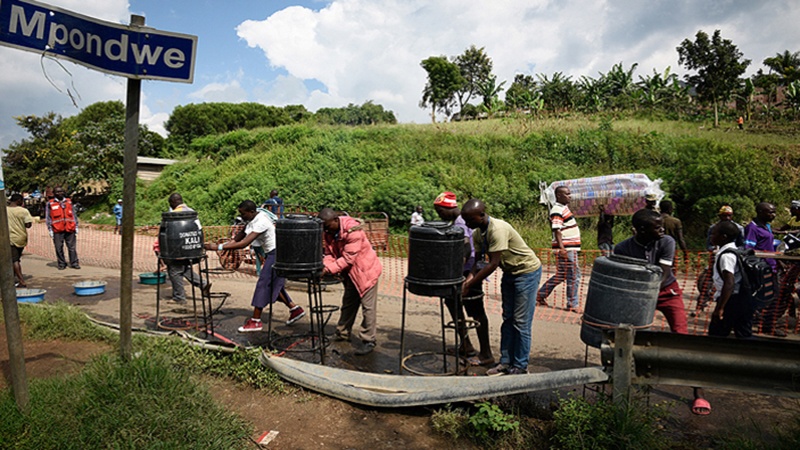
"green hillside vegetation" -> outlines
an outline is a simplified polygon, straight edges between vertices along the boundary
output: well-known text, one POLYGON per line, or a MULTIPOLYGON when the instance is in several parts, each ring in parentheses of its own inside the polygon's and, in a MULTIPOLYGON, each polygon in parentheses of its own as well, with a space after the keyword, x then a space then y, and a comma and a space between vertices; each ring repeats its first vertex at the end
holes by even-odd
MULTIPOLYGON (((286 203, 304 205, 313 211, 325 205, 345 211, 383 211, 389 213, 394 230, 404 233, 414 205, 425 206, 427 219, 433 218, 432 199, 443 190, 453 190, 462 201, 475 196, 487 202, 491 214, 515 223, 532 246, 546 246, 549 238, 545 208, 538 203, 540 182, 637 171, 664 180, 663 188, 676 204, 677 215, 684 220, 690 247, 702 249, 707 225, 715 221, 715 214, 722 202, 733 205, 736 221, 749 222, 759 201, 773 201, 781 210, 798 194, 797 183, 800 158, 797 130, 791 128, 776 132, 753 130, 705 129, 693 123, 663 121, 590 119, 503 119, 431 125, 382 125, 347 127, 298 124, 265 129, 245 130, 193 139, 187 161, 168 167, 159 179, 138 191, 137 225, 158 224, 169 194, 177 190, 200 215, 204 225, 229 225, 241 200, 263 201, 271 189, 278 188, 286 203)), ((592 219, 582 221, 587 248, 594 242, 592 219)), ((622 219, 617 236, 628 236, 626 223, 622 219)))

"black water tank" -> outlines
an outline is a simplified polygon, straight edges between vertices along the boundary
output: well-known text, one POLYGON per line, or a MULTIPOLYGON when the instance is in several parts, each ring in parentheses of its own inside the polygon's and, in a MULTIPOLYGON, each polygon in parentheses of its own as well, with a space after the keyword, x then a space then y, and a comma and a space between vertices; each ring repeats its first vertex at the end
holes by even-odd
POLYGON ((160 225, 158 238, 159 244, 160 258, 167 260, 194 260, 200 258, 204 255, 204 234, 196 211, 179 211, 162 213, 162 220, 160 225))
POLYGON ((644 329, 653 322, 662 274, 662 270, 659 266, 650 264, 643 260, 613 254, 608 257, 600 257, 595 260, 591 275, 580 334, 581 340, 587 345, 599 348, 602 343, 602 330, 612 328, 624 322, 644 329))
POLYGON ((323 225, 320 219, 308 215, 290 214, 276 222, 276 260, 273 268, 279 276, 290 278, 306 278, 321 275, 323 267, 322 244, 323 225))
POLYGON ((463 229, 448 222, 433 221, 417 226, 411 226, 409 234, 408 274, 406 278, 409 291, 417 295, 434 296, 452 296, 453 286, 464 281, 463 273, 465 245, 463 229))

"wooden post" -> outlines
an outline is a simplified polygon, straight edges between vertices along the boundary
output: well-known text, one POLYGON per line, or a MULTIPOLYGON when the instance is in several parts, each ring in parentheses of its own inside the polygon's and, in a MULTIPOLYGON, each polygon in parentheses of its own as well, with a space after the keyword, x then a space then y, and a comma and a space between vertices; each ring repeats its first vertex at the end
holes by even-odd
POLYGON ((8 348, 11 384, 19 411, 26 415, 29 410, 29 399, 22 339, 12 264, 9 264, 12 260, 6 196, 2 166, 2 152, 0 151, 0 209, 0 260, 5 263, 0 265, 0 294, 2 294, 2 300, 8 348))
MULTIPOLYGON (((132 351, 132 300, 133 254, 136 194, 136 171, 138 151, 138 135, 141 86, 141 80, 130 78, 127 81, 126 114, 124 141, 123 200, 122 239, 121 255, 120 316, 120 355, 125 360, 130 360, 132 351)), ((145 20, 144 16, 131 15, 130 26, 135 27, 144 26, 145 20)))

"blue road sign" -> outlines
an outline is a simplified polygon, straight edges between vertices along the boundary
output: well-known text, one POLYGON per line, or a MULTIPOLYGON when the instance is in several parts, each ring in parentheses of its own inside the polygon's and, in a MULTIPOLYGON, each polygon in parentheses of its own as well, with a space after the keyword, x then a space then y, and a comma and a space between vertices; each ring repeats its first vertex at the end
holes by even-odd
POLYGON ((197 40, 196 36, 161 31, 146 27, 129 26, 103 21, 44 4, 26 0, 0 0, 0 45, 7 46, 69 60, 82 65, 108 73, 138 79, 153 79, 191 83, 193 78, 197 40))

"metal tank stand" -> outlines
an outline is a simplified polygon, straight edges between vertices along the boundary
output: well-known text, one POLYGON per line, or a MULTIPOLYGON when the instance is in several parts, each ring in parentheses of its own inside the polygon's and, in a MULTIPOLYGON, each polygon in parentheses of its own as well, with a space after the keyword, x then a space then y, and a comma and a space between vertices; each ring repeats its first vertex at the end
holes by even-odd
MULTIPOLYGON (((306 282, 309 307, 309 317, 310 327, 308 332, 283 336, 273 336, 272 331, 273 306, 275 302, 270 302, 268 332, 270 349, 285 352, 319 352, 320 364, 325 365, 326 348, 330 343, 325 334, 325 328, 333 313, 339 310, 339 306, 333 305, 324 305, 323 300, 323 289, 321 272, 317 270, 304 273, 293 272, 289 274, 279 270, 276 276, 284 276, 288 280, 306 282)), ((270 286, 270 293, 273 287, 270 286)))
POLYGON ((400 348, 398 373, 402 375, 403 369, 415 375, 429 376, 434 375, 455 375, 466 372, 467 364, 463 362, 459 352, 461 342, 458 330, 460 326, 468 330, 479 326, 477 321, 460 319, 462 308, 462 291, 463 279, 456 284, 449 285, 451 297, 440 297, 439 307, 440 313, 442 355, 442 374, 427 372, 408 366, 409 361, 415 358, 426 357, 436 357, 440 353, 428 351, 417 352, 405 355, 405 329, 407 304, 408 280, 404 280, 400 337, 400 348), (455 355, 452 355, 455 360, 455 367, 452 371, 448 369, 447 339, 446 334, 446 329, 454 329, 454 335, 455 355), (455 316, 453 321, 447 323, 445 313, 445 298, 455 298, 455 316), (461 370, 461 365, 464 365, 464 371, 461 370))
MULTIPOLYGON (((211 295, 201 288, 190 282, 191 290, 192 311, 190 315, 183 313, 177 317, 161 318, 161 290, 160 275, 157 279, 156 302, 156 314, 155 319, 157 328, 168 330, 186 330, 193 329, 205 332, 210 335, 214 336, 213 317, 211 295), (198 295, 200 300, 201 314, 198 310, 198 295)), ((171 260, 186 264, 189 268, 200 276, 201 284, 209 285, 209 272, 207 256, 204 255, 200 258, 188 260, 171 260)), ((155 273, 159 274, 159 269, 163 261, 164 263, 166 277, 169 278, 168 270, 165 260, 159 257, 157 261, 157 267, 155 273)))

